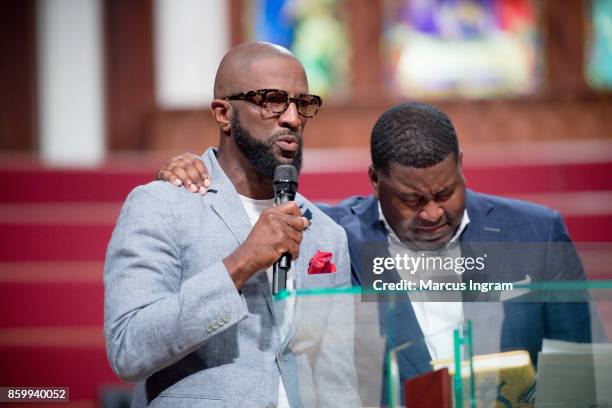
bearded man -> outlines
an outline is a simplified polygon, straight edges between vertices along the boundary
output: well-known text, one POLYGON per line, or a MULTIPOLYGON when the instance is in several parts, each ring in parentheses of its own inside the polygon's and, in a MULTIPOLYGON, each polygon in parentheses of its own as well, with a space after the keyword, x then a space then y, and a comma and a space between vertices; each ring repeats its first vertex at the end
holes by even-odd
POLYGON ((205 196, 194 195, 161 180, 133 189, 123 206, 108 249, 104 273, 105 295, 105 333, 108 358, 115 373, 125 381, 138 382, 132 406, 179 407, 216 407, 359 406, 352 362, 352 303, 340 301, 307 309, 298 301, 274 302, 271 290, 271 265, 287 252, 293 260, 287 283, 288 289, 319 287, 336 288, 350 285, 350 267, 346 235, 343 229, 299 193, 294 201, 274 207, 273 177, 276 166, 290 163, 299 170, 302 162, 302 134, 308 119, 316 115, 322 98, 308 93, 307 79, 302 65, 287 49, 267 43, 245 43, 230 50, 221 61, 215 80, 212 112, 221 132, 218 148, 207 149, 202 158, 213 179, 205 196), (323 271, 310 269, 323 258, 328 265, 323 271), (315 319, 317 330, 302 330, 307 321, 315 319))

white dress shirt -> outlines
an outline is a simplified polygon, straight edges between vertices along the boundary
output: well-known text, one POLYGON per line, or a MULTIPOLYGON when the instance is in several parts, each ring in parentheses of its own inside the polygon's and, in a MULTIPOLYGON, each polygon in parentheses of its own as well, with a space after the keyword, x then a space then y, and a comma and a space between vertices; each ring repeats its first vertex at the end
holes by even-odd
MULTIPOLYGON (((453 358, 453 341, 452 330, 463 322, 463 307, 462 302, 439 301, 435 302, 417 300, 428 294, 415 292, 409 294, 413 309, 420 327, 426 339, 426 344, 432 360, 453 358)), ((467 210, 464 210, 461 222, 452 238, 445 246, 436 252, 426 251, 415 251, 402 243, 386 221, 379 202, 378 207, 380 219, 384 224, 388 234, 388 239, 390 256, 394 258, 399 254, 402 258, 406 253, 409 257, 432 256, 461 257, 461 249, 459 243, 459 237, 468 225, 469 221, 467 210)), ((427 279, 426 272, 417 270, 415 275, 404 269, 396 269, 401 279, 410 280, 427 279)), ((435 273, 440 271, 433 271, 433 275, 429 277, 435 279, 435 273)))

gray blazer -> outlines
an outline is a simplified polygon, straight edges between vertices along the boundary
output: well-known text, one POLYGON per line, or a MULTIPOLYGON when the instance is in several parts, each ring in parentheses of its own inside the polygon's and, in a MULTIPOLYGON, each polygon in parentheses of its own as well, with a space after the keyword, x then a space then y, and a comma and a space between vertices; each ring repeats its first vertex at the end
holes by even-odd
MULTIPOLYGON (((281 339, 276 317, 276 308, 265 271, 255 273, 239 291, 235 287, 222 261, 244 241, 251 229, 251 224, 234 187, 219 165, 215 149, 209 149, 202 157, 212 177, 212 185, 205 196, 190 193, 167 182, 156 181, 133 189, 124 204, 108 247, 104 272, 106 349, 112 369, 123 380, 137 383, 132 407, 273 407, 277 404, 280 374, 292 407, 337 406, 359 406, 353 362, 353 298, 338 295, 333 301, 316 297, 298 298, 288 335, 281 339)), ((311 216, 311 226, 304 232, 299 258, 292 264, 298 289, 321 287, 331 288, 350 286, 350 266, 345 231, 299 193, 296 201, 301 210, 311 216), (332 252, 337 272, 324 274, 308 274, 309 261, 318 250, 332 252)))

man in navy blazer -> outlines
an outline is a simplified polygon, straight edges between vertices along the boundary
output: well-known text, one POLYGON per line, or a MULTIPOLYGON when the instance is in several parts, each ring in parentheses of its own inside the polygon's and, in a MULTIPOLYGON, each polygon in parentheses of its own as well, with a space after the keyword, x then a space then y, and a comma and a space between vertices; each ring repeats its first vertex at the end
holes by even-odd
MULTIPOLYGON (((497 265, 487 270, 486 282, 530 282, 559 279, 570 280, 584 279, 584 274, 559 213, 534 204, 479 193, 466 189, 466 210, 470 220, 469 225, 460 236, 460 244, 464 254, 468 251, 492 251, 506 252, 506 259, 528 250, 530 254, 516 260, 514 266, 504 270, 497 265), (548 263, 551 256, 550 251, 558 251, 557 262, 563 257, 567 262, 563 271, 553 269, 548 263), (547 243, 556 243, 547 249, 547 243), (515 247, 507 244, 517 243, 515 247)), ((591 342, 591 325, 588 304, 581 302, 516 301, 485 305, 481 302, 469 305, 476 322, 476 335, 485 323, 481 308, 499 305, 503 307, 503 324, 500 328, 499 343, 490 352, 523 349, 528 351, 533 362, 537 365, 537 353, 541 350, 543 338, 582 342, 591 342)), ((344 227, 347 233, 352 264, 352 283, 370 288, 377 276, 372 275, 371 264, 364 260, 364 252, 369 252, 368 259, 378 256, 390 256, 387 244, 389 234, 380 220, 378 199, 373 195, 350 197, 333 207, 329 206, 321 207, 331 218, 344 227)), ((399 356, 403 360, 401 376, 405 379, 430 371, 432 358, 425 342, 421 341, 424 335, 410 301, 381 302, 388 307, 385 311, 386 333, 391 348, 414 341, 413 347, 399 356)), ((401 279, 394 269, 385 281, 395 282, 401 279)), ((483 280, 473 275, 476 280, 483 280)))
MULTIPOLYGON (((461 280, 483 282, 528 282, 584 279, 584 271, 559 213, 536 204, 478 193, 466 188, 461 166, 462 155, 452 123, 444 113, 426 104, 408 103, 393 107, 382 114, 372 130, 371 141, 372 164, 368 171, 374 195, 349 197, 335 206, 320 206, 326 213, 346 230, 349 242, 353 283, 372 289, 374 281, 395 282, 405 278, 395 268, 379 275, 372 272, 372 260, 376 257, 395 257, 402 248, 413 254, 435 252, 455 244, 461 256, 474 258, 487 253, 486 268, 463 273, 461 280)), ((543 293, 528 301, 499 302, 499 298, 464 292, 461 306, 464 318, 473 317, 475 324, 475 345, 493 337, 497 342, 482 345, 478 350, 491 352, 526 349, 535 365, 544 338, 582 342, 591 341, 591 323, 588 302, 547 301, 543 293), (494 300, 489 303, 469 303, 465 300, 494 300), (497 314, 490 312, 496 307, 500 309, 497 314)), ((415 309, 411 301, 381 302, 385 307, 383 320, 390 348, 413 341, 413 346, 398 355, 403 380, 431 370, 430 361, 436 357, 435 347, 420 339, 443 328, 445 324, 431 325, 433 315, 452 311, 453 302, 440 303, 428 302, 432 310, 423 312, 428 306, 415 309)), ((451 317, 446 322, 450 328, 455 323, 451 317)))
MULTIPOLYGON (((559 212, 538 205, 474 192, 466 188, 461 164, 462 156, 453 125, 444 113, 427 104, 407 103, 392 107, 383 113, 374 126, 371 137, 372 164, 368 171, 374 195, 349 197, 336 206, 318 205, 345 230, 348 236, 353 283, 371 289, 376 281, 397 282, 405 278, 395 267, 380 274, 373 273, 373 258, 393 258, 404 251, 413 254, 445 252, 454 256, 475 257, 488 253, 485 269, 467 271, 459 277, 459 281, 526 283, 530 282, 586 279, 581 264, 559 212)), ((450 327, 471 316, 475 316, 475 342, 492 338, 493 342, 478 349, 492 352, 519 349, 527 350, 535 364, 544 338, 582 342, 591 342, 591 321, 588 303, 551 299, 538 293, 527 301, 502 302, 488 294, 466 292, 457 302, 381 302, 385 309, 383 322, 390 348, 412 341, 414 345, 399 355, 402 380, 431 370, 430 361, 441 356, 447 344, 430 344, 419 339, 443 327, 450 327), (491 318, 491 311, 497 307, 499 314, 491 318)), ((195 184, 193 192, 207 176, 206 171, 194 155, 187 153, 171 160, 160 172, 158 176, 176 183, 195 184)))

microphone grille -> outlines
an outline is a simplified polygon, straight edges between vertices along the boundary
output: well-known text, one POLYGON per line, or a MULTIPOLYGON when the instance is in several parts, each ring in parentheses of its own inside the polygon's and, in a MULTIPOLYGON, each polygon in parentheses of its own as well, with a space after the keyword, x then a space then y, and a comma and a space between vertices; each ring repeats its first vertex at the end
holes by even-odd
POLYGON ((274 180, 273 182, 275 193, 281 191, 296 193, 298 186, 298 173, 296 167, 292 165, 280 165, 276 167, 274 175, 274 180))

